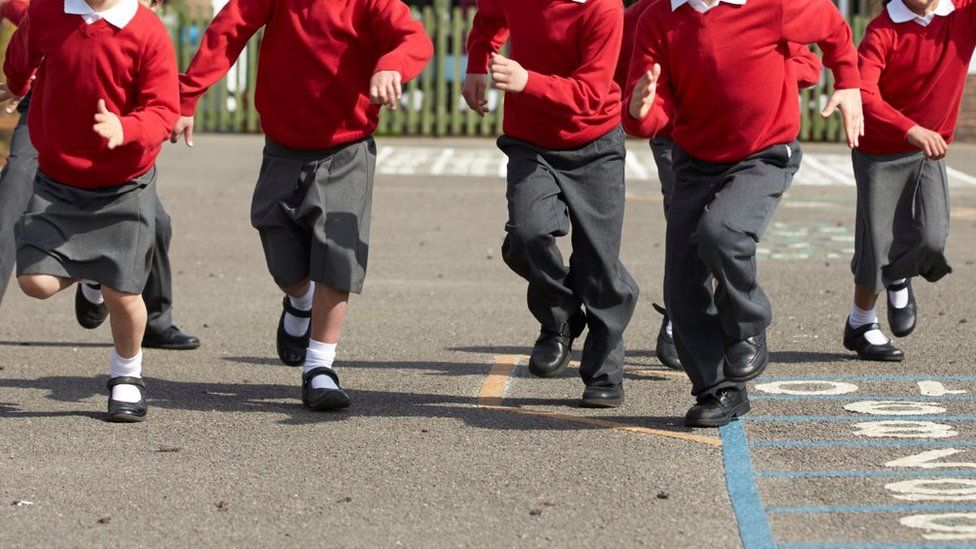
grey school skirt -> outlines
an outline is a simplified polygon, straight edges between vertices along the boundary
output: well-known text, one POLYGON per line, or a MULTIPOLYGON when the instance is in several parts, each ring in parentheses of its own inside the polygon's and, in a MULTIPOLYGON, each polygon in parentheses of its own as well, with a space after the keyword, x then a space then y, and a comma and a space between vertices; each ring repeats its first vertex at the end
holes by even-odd
POLYGON ((156 170, 154 166, 146 173, 131 181, 116 186, 97 189, 81 189, 58 183, 38 170, 33 194, 26 212, 16 227, 18 275, 47 274, 62 277, 92 280, 120 292, 138 294, 143 291, 148 277, 154 246, 156 194, 155 188, 156 170))

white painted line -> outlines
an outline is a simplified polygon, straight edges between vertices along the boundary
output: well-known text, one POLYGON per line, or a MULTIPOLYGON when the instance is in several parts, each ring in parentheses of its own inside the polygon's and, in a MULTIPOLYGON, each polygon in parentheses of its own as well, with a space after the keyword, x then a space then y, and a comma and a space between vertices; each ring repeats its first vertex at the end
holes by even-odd
POLYGON ((391 146, 382 146, 378 152, 376 160, 377 164, 381 163, 387 159, 387 158, 393 154, 395 148, 391 146))
POLYGON ((627 153, 625 159, 626 165, 630 167, 637 179, 645 180, 650 179, 648 171, 637 159, 635 154, 627 153))
POLYGON ((947 166, 947 173, 949 176, 964 182, 968 184, 976 186, 976 178, 959 170, 947 166))
POLYGON ((455 152, 453 148, 444 148, 434 162, 431 168, 431 175, 442 175, 448 162, 453 156, 455 152))
POLYGON ((808 166, 821 173, 827 176, 834 181, 839 184, 847 186, 852 186, 855 184, 853 179, 852 179, 842 172, 828 165, 811 154, 803 157, 808 166))
POLYGON ((498 177, 503 178, 507 178, 507 162, 503 161, 499 163, 497 173, 498 177))

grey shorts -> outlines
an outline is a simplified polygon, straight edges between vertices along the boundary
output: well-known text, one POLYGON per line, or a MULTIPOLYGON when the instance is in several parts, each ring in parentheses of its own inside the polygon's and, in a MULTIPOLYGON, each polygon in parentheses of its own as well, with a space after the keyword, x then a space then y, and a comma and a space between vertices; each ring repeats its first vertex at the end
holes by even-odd
POLYGON ((362 291, 367 265, 372 195, 376 156, 375 144, 372 137, 328 150, 299 150, 286 148, 270 140, 266 141, 263 162, 252 200, 251 219, 253 227, 259 231, 269 272, 280 287, 289 287, 308 279, 336 290, 357 293, 362 291))
POLYGON ((950 214, 946 167, 945 160, 929 160, 920 152, 890 155, 871 155, 855 150, 852 155, 857 187, 857 203, 855 253, 852 263, 855 283, 879 293, 896 280, 920 276, 931 282, 937 281, 952 271, 944 252, 948 235, 950 214))
POLYGON ((145 174, 129 182, 116 186, 93 190, 76 188, 58 183, 38 170, 34 184, 34 192, 27 209, 16 228, 18 275, 47 274, 61 277, 93 280, 117 291, 134 294, 141 294, 146 284, 154 249, 156 205, 156 170, 154 166, 145 174))

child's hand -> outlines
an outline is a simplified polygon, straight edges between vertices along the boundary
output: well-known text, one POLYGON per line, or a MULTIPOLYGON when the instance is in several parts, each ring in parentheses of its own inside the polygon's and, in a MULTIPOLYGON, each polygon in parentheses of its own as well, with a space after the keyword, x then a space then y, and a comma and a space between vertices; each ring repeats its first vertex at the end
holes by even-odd
POLYGON ((656 94, 657 82, 660 76, 661 68, 659 64, 655 63, 650 71, 646 72, 639 80, 634 88, 629 107, 629 115, 635 119, 641 120, 647 116, 653 104, 656 94))
POLYGON ((483 74, 467 74, 462 87, 462 96, 468 105, 478 116, 483 117, 489 112, 486 94, 487 88, 487 75, 483 74))
POLYGON ((859 145, 859 137, 864 135, 864 120, 860 88, 834 90, 826 106, 821 113, 822 118, 829 118, 837 109, 841 112, 849 146, 856 149, 859 145))
POLYGON ((4 105, 4 111, 8 114, 14 113, 19 103, 22 99, 22 96, 18 96, 12 93, 7 86, 6 83, 0 83, 0 105, 4 105))
POLYGON ((95 132, 108 141, 108 147, 111 151, 123 143, 124 139, 123 129, 119 117, 107 109, 105 101, 100 99, 97 105, 97 112, 94 117, 96 122, 93 128, 95 132))
POLYGON ((170 142, 176 144, 181 136, 185 136, 185 142, 188 147, 193 147, 194 145, 193 141, 194 117, 192 116, 181 116, 171 132, 170 142))
POLYGON ((512 93, 518 93, 524 90, 528 81, 528 72, 517 62, 507 58, 497 53, 492 53, 491 62, 489 68, 494 83, 494 87, 500 90, 512 93))
POLYGON ((945 157, 948 151, 949 146, 940 134, 917 125, 908 131, 906 138, 909 143, 923 151, 928 159, 939 160, 945 157))
POLYGON ((373 104, 384 105, 393 110, 397 109, 398 102, 402 95, 401 74, 397 71, 380 71, 373 75, 370 82, 370 102, 373 104))

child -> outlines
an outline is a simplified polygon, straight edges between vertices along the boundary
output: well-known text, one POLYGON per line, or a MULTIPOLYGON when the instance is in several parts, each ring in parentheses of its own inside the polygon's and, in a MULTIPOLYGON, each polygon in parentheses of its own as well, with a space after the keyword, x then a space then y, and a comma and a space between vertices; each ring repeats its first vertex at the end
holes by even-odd
POLYGON ((182 115, 171 138, 174 143, 183 132, 188 145, 192 146, 193 113, 202 93, 224 76, 256 30, 265 27, 259 58, 255 101, 267 139, 263 163, 252 201, 251 224, 259 231, 269 271, 285 295, 277 333, 277 350, 282 363, 295 366, 305 364, 302 379, 303 405, 315 411, 346 409, 351 400, 341 388, 334 367, 337 344, 350 292, 361 293, 367 262, 371 200, 376 153, 372 135, 377 126, 380 104, 396 109, 403 83, 419 75, 433 54, 432 42, 401 0, 352 0, 336 3, 307 0, 231 0, 213 19, 187 72, 181 76, 182 115))
MULTIPOLYGON (((670 126, 658 132, 650 141, 652 153, 658 172, 663 198, 664 215, 667 221, 674 184, 674 174, 672 168, 672 154, 673 142, 670 137, 670 126)), ((614 79, 622 89, 626 87, 632 52, 636 39, 637 23, 644 12, 655 0, 641 0, 626 9, 624 15, 623 44, 614 79)), ((789 61, 793 68, 800 88, 812 87, 819 81, 823 67, 819 58, 808 47, 791 43, 789 61)), ((672 325, 665 308, 654 303, 653 308, 664 317, 658 333, 655 353, 658 359, 663 365, 676 370, 683 369, 674 342, 672 325)))
POLYGON ((933 283, 952 272, 944 253, 949 227, 949 205, 945 156, 955 129, 968 68, 976 43, 976 2, 962 0, 956 7, 951 0, 893 0, 869 25, 859 49, 867 132, 853 158, 858 194, 855 253, 852 263, 855 286, 854 300, 844 333, 844 346, 865 360, 900 361, 905 355, 880 331, 875 306, 879 294, 887 289, 889 327, 897 338, 911 334, 916 324, 916 303, 910 280, 918 275, 933 283))
MULTIPOLYGON (((16 260, 16 245, 14 230, 29 202, 37 167, 37 152, 31 143, 28 125, 30 96, 29 92, 16 106, 20 116, 10 141, 10 153, 0 175, 0 302, 16 260)), ((201 344, 197 337, 182 332, 172 321, 172 274, 168 254, 172 232, 171 221, 161 202, 157 200, 156 208, 154 253, 148 281, 142 295, 148 309, 148 319, 142 347, 174 350, 189 350, 198 348, 201 344)), ((75 300, 75 313, 77 321, 83 328, 94 329, 101 325, 109 314, 98 284, 82 283, 77 285, 75 300)), ((29 5, 27 0, 5 0, 0 7, 0 16, 18 26, 29 5)), ((152 10, 157 5, 146 0, 144 4, 152 10)))
POLYGON ((10 42, 4 67, 7 80, 0 99, 17 101, 31 89, 32 76, 36 73, 32 99, 35 105, 28 122, 38 154, 38 170, 30 203, 17 228, 18 283, 27 295, 43 300, 83 279, 99 283, 109 312, 114 344, 110 364, 108 414, 111 421, 128 422, 144 421, 147 409, 144 385, 141 377, 142 343, 147 313, 140 293, 146 284, 152 256, 155 213, 155 158, 178 116, 178 86, 175 53, 166 28, 151 11, 134 0, 35 0, 10 42))
POLYGON ((665 301, 674 326, 678 355, 692 382, 697 401, 684 418, 689 426, 721 426, 750 410, 744 383, 762 373, 768 361, 765 331, 771 321, 771 303, 757 284, 755 248, 800 163, 799 122, 796 76, 788 60, 791 44, 817 43, 824 52, 824 64, 833 70, 837 89, 824 110, 825 117, 839 107, 844 116, 849 146, 856 147, 863 128, 856 57, 849 27, 830 0, 730 0, 707 3, 703 0, 672 0, 653 3, 639 19, 628 88, 624 125, 634 136, 653 137, 672 124, 674 185, 668 222, 666 257, 665 301))
POLYGON ((544 378, 559 374, 569 363, 572 343, 588 324, 589 334, 583 348, 580 373, 586 387, 581 401, 584 407, 616 407, 624 400, 622 369, 624 354, 623 333, 630 320, 638 295, 638 286, 619 259, 624 206, 624 137, 619 125, 620 89, 612 79, 622 37, 622 4, 617 0, 563 1, 539 5, 510 0, 480 0, 468 44, 469 62, 463 92, 468 105, 482 116, 486 111, 486 74, 489 69, 496 88, 506 92, 504 134, 497 143, 509 159, 507 195, 509 214, 502 254, 510 268, 528 281, 528 307, 542 328, 529 360, 529 371, 544 378), (555 238, 567 235, 572 228, 573 253, 566 268, 555 238), (511 32, 511 59, 496 53, 511 32))

